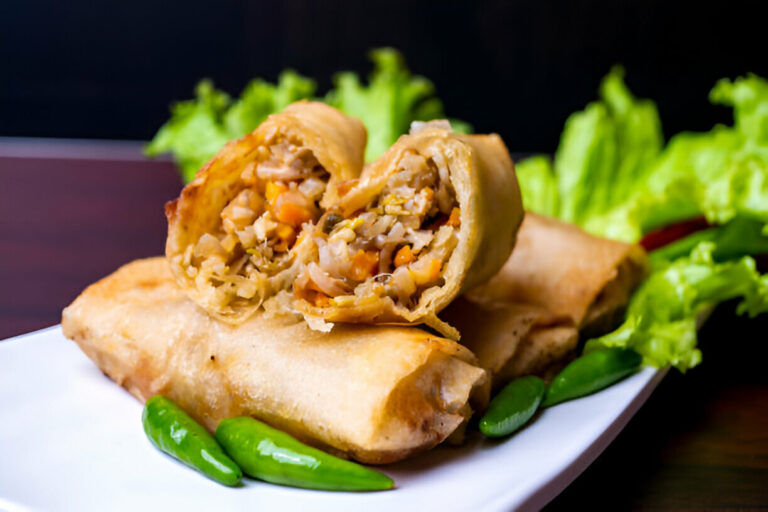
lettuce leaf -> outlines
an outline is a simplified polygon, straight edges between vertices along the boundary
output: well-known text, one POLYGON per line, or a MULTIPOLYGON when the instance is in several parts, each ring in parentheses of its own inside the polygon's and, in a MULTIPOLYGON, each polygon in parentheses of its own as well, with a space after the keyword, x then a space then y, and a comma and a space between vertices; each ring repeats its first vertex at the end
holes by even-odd
MULTIPOLYGON (((433 82, 422 76, 413 76, 408 69, 401 54, 392 48, 381 48, 370 51, 370 57, 375 66, 367 85, 363 84, 357 74, 350 72, 339 73, 334 77, 335 88, 327 94, 325 101, 351 116, 357 117, 363 121, 368 131, 368 143, 366 149, 366 161, 371 161, 378 157, 396 141, 398 137, 409 130, 412 121, 427 121, 445 117, 443 105, 440 99, 435 96, 436 92, 433 82)), ((452 122, 454 131, 467 132, 472 128, 465 122, 452 122)))
POLYGON ((251 81, 244 90, 239 100, 234 102, 225 92, 216 90, 211 80, 202 80, 195 88, 196 99, 176 103, 171 108, 171 117, 160 129, 143 151, 150 157, 171 152, 184 180, 189 183, 200 168, 228 141, 239 137, 251 131, 271 113, 281 110, 292 102, 311 97, 315 91, 315 82, 287 69, 279 76, 277 84, 271 84, 259 79, 251 81))
MULTIPOLYGON (((239 99, 234 101, 225 93, 215 89, 210 79, 201 81, 195 89, 196 99, 179 102, 171 107, 171 117, 159 130, 153 139, 145 148, 145 154, 149 157, 171 152, 185 182, 189 182, 200 168, 228 141, 239 137, 253 130, 270 114, 280 111, 292 102, 315 97, 316 82, 287 69, 280 75, 275 85, 260 79, 253 80, 244 89, 239 99)), ((408 130, 412 121, 426 121, 445 117, 442 103, 435 95, 435 87, 427 78, 411 75, 400 53, 390 47, 371 51, 370 57, 375 67, 366 86, 354 72, 339 73, 335 78, 335 87, 322 100, 363 121, 367 128, 369 137, 365 160, 374 160, 408 130)), ((471 125, 451 119, 453 130, 466 133, 471 131, 471 125)))
POLYGON ((558 183, 549 157, 539 155, 528 158, 515 166, 518 180, 522 184, 521 191, 522 198, 525 209, 544 215, 558 218, 560 210, 560 196, 558 190, 558 183))
POLYGON ((177 103, 171 107, 171 118, 159 130, 152 140, 144 149, 146 156, 155 156, 171 152, 185 182, 191 181, 198 169, 230 139, 222 123, 223 117, 231 101, 227 94, 215 89, 211 81, 203 80, 195 88, 196 99, 177 103))
POLYGON ((277 84, 271 84, 261 79, 254 79, 246 86, 240 97, 227 111, 223 120, 227 133, 233 135, 231 138, 239 137, 253 130, 271 114, 282 110, 290 104, 298 100, 312 98, 316 90, 316 83, 312 80, 304 77, 292 70, 285 70, 279 76, 277 84))
POLYGON ((630 300, 625 321, 616 331, 587 342, 585 351, 606 346, 632 347, 643 355, 646 363, 658 366, 672 365, 684 371, 697 365, 703 356, 697 347, 697 328, 710 309, 723 301, 740 298, 739 312, 754 315, 768 311, 768 276, 758 274, 752 254, 768 254, 768 81, 754 75, 718 82, 710 94, 710 101, 734 108, 734 126, 716 126, 707 133, 678 133, 664 148, 658 114, 652 101, 636 99, 624 85, 622 68, 614 68, 600 85, 600 99, 568 118, 553 161, 541 156, 517 164, 525 208, 572 222, 597 235, 636 243, 647 232, 681 221, 704 216, 712 226, 651 253, 652 273, 630 300))
POLYGON ((764 232, 764 226, 762 222, 742 217, 738 217, 724 225, 702 230, 655 250, 650 253, 650 258, 653 263, 659 263, 663 261, 671 261, 688 256, 700 242, 711 242, 713 246, 712 256, 714 261, 721 262, 742 257, 746 255, 768 254, 768 237, 764 232))
POLYGON ((554 169, 557 178, 560 197, 560 219, 583 225, 592 218, 601 215, 624 202, 648 173, 648 168, 660 152, 663 140, 658 112, 652 101, 635 99, 623 82, 624 70, 616 66, 603 80, 600 86, 601 101, 589 104, 585 110, 571 115, 566 122, 560 144, 555 154, 554 169))
POLYGON ((626 319, 618 329, 602 337, 590 340, 586 344, 585 351, 611 346, 630 347, 642 354, 646 363, 656 366, 672 365, 683 371, 697 365, 702 357, 700 350, 696 348, 698 324, 706 314, 707 310, 724 301, 737 298, 741 299, 737 309, 738 313, 748 313, 751 317, 768 311, 768 275, 761 275, 755 270, 755 260, 748 256, 719 263, 714 258, 716 243, 705 241, 697 244, 688 256, 671 261, 655 260, 652 274, 633 296, 628 307, 626 319))
MULTIPOLYGON (((621 68, 615 68, 603 81, 600 88, 601 99, 571 116, 566 123, 551 171, 557 184, 559 207, 557 217, 580 225, 588 231, 598 235, 628 241, 638 241, 644 233, 675 222, 703 215, 713 224, 724 224, 740 216, 768 224, 768 81, 754 75, 718 82, 710 96, 712 102, 734 107, 735 125, 717 126, 707 133, 681 133, 672 138, 666 147, 661 148, 661 130, 656 109, 652 102, 634 98, 624 84, 621 68)), ((523 162, 518 165, 522 189, 547 187, 541 172, 527 172, 526 166, 542 166, 541 162, 523 162)), ((529 205, 536 212, 538 204, 529 205)))

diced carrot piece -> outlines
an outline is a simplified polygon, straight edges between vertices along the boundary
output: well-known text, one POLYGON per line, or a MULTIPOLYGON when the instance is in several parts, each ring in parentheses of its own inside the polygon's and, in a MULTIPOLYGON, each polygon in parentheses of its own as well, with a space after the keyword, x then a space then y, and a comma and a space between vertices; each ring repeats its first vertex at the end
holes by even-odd
POLYGON ((428 276, 429 275, 430 282, 437 281, 439 279, 442 266, 441 260, 435 258, 430 261, 428 276))
POLYGON ((363 251, 361 248, 355 255, 352 260, 352 266, 350 272, 350 276, 353 280, 361 282, 375 274, 378 269, 379 255, 378 251, 363 251))
POLYGON ((296 238, 296 234, 295 230, 292 226, 285 224, 280 224, 276 229, 276 234, 278 238, 285 241, 289 244, 293 243, 296 238))
POLYGON ((396 254, 394 260, 395 267, 399 267, 405 265, 414 261, 414 256, 410 246, 409 245, 405 245, 399 249, 396 254))
POLYGON ((446 223, 446 225, 454 227, 459 227, 461 222, 460 221, 460 208, 454 207, 451 212, 449 217, 446 223))
POLYGON ((274 205, 279 195, 288 190, 287 186, 279 182, 269 181, 266 186, 265 192, 265 196, 269 204, 274 205))
POLYGON ((330 297, 325 294, 321 292, 317 292, 314 301, 314 306, 322 308, 329 307, 331 303, 330 301, 330 297))
POLYGON ((312 220, 313 216, 309 210, 303 207, 287 201, 283 201, 276 216, 278 221, 292 226, 297 227, 306 222, 312 220))

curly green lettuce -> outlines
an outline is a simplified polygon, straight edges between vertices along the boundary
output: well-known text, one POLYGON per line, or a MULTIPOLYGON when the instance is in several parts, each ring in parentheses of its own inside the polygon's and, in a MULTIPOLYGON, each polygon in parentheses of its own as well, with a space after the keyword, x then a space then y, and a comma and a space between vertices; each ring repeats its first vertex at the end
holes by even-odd
POLYGON ((570 116, 566 122, 560 144, 555 154, 554 171, 557 178, 560 206, 559 217, 566 221, 582 225, 622 204, 626 199, 647 176, 649 165, 659 154, 663 141, 659 116, 654 104, 647 100, 637 100, 623 82, 624 70, 616 66, 603 80, 600 86, 601 101, 590 103, 585 110, 570 116))
POLYGON ((223 117, 223 124, 228 134, 238 137, 253 130, 272 113, 280 111, 295 101, 312 98, 316 90, 316 83, 312 80, 302 76, 292 70, 285 70, 279 76, 277 84, 271 84, 261 79, 254 79, 246 86, 238 100, 232 104, 223 117))
POLYGON ((713 256, 717 249, 715 242, 704 241, 698 243, 688 255, 672 261, 658 259, 654 261, 654 268, 650 276, 633 296, 630 302, 624 323, 616 330, 604 336, 588 341, 585 350, 592 350, 599 347, 630 347, 642 354, 646 363, 656 366, 672 365, 683 372, 701 362, 702 356, 697 346, 697 327, 710 308, 724 301, 741 298, 736 312, 754 316, 768 311, 768 275, 761 275, 756 271, 754 258, 747 256, 718 263, 713 256))
POLYGON ((521 184, 521 194, 523 203, 526 209, 550 217, 560 217, 560 195, 558 189, 558 183, 549 157, 540 155, 530 157, 515 166, 518 180, 521 184))
POLYGON ((571 116, 566 123, 554 160, 544 172, 545 160, 523 161, 517 166, 522 190, 530 187, 550 190, 545 202, 534 198, 525 206, 532 211, 552 212, 549 205, 559 203, 554 216, 578 224, 596 235, 628 241, 638 241, 646 232, 683 220, 703 215, 712 224, 723 224, 740 216, 768 223, 768 81, 754 75, 718 82, 710 96, 712 102, 734 107, 734 126, 717 126, 705 133, 682 133, 674 136, 666 147, 662 148, 662 133, 656 108, 651 101, 635 99, 623 83, 623 71, 616 67, 603 81, 600 88, 601 99, 571 116))
POLYGON ((754 315, 768 311, 768 275, 759 275, 751 255, 768 254, 768 81, 754 75, 718 82, 710 94, 710 101, 734 108, 734 126, 717 126, 705 133, 680 133, 664 147, 658 112, 652 102, 635 98, 624 84, 622 68, 614 68, 600 84, 600 99, 568 118, 553 161, 543 156, 527 159, 516 166, 526 209, 575 223, 600 236, 635 242, 650 231, 693 218, 704 217, 712 226, 651 252, 652 272, 631 299, 624 323, 615 331, 587 342, 586 350, 607 346, 632 347, 643 355, 646 363, 657 366, 672 365, 683 371, 697 365, 703 356, 697 347, 697 327, 712 307, 724 301, 741 297, 738 311, 754 315))
MULTIPOLYGON (((443 104, 437 96, 434 84, 425 77, 411 74, 401 54, 392 48, 380 48, 370 52, 370 57, 375 67, 369 78, 368 85, 363 84, 357 74, 350 72, 339 73, 334 78, 335 88, 327 94, 324 101, 350 115, 361 119, 366 126, 369 135, 366 150, 366 161, 371 161, 378 157, 396 141, 399 136, 407 132, 413 121, 427 121, 445 117, 443 104)), ((452 120, 453 131, 465 132, 472 131, 468 123, 452 120)))
POLYGON ((723 225, 711 227, 694 233, 655 250, 650 253, 651 262, 658 263, 665 261, 671 261, 688 256, 701 242, 710 242, 713 246, 712 257, 715 262, 722 262, 739 258, 743 256, 751 255, 768 254, 768 237, 764 232, 764 224, 759 221, 743 217, 738 217, 723 225))
POLYGON ((185 182, 191 181, 199 169, 227 142, 251 131, 272 113, 281 110, 290 103, 313 96, 316 87, 315 82, 287 69, 279 77, 276 85, 257 79, 249 83, 238 100, 234 101, 225 93, 215 89, 211 80, 203 80, 195 88, 195 99, 179 102, 171 106, 171 117, 159 130, 144 150, 148 157, 171 152, 185 182))
MULTIPOLYGON (((224 92, 215 89, 210 79, 201 81, 195 89, 196 98, 174 104, 171 108, 171 118, 159 130, 153 139, 145 148, 145 155, 150 156, 171 153, 180 170, 184 181, 189 182, 200 168, 228 141, 239 137, 253 130, 268 116, 299 100, 314 98, 316 91, 316 82, 288 69, 280 75, 275 85, 258 78, 250 82, 235 102, 224 92)), ((365 159, 370 162, 381 154, 409 129, 411 122, 446 118, 442 102, 437 98, 434 84, 424 77, 412 75, 399 52, 390 48, 372 50, 370 55, 374 68, 366 86, 355 73, 345 72, 335 76, 335 87, 322 100, 350 115, 360 118, 366 126, 369 136, 365 159)), ((472 129, 467 123, 451 120, 454 131, 468 132, 472 129)))

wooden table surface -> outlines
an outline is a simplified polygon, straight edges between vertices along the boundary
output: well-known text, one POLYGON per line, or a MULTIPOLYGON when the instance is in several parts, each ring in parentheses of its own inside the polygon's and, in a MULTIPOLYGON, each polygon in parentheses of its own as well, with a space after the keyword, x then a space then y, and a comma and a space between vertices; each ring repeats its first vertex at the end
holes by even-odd
MULTIPOLYGON (((162 205, 177 195, 182 185, 171 162, 143 160, 138 143, 0 139, 0 339, 60 323, 60 311, 86 286, 133 259, 163 253, 166 226, 162 205)), ((768 315, 751 320, 735 317, 732 304, 719 308, 700 333, 705 362, 684 376, 673 370, 620 435, 595 462, 546 508, 550 510, 719 510, 768 509, 768 315)))

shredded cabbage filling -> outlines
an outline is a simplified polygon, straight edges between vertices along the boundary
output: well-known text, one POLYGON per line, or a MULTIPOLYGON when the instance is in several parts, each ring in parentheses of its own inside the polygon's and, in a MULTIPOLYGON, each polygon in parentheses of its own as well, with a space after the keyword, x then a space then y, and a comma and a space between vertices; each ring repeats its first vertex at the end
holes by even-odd
POLYGON ((460 224, 460 210, 447 168, 413 150, 408 150, 400 159, 397 171, 390 176, 382 192, 362 210, 345 219, 333 209, 324 214, 313 233, 313 242, 317 252, 316 260, 303 266, 293 286, 295 296, 319 307, 364 304, 384 296, 391 297, 397 304, 412 309, 426 289, 444 284, 443 269, 457 243, 460 224))
POLYGON ((240 299, 249 300, 257 295, 258 284, 290 267, 294 259, 292 249, 301 238, 303 229, 311 230, 322 214, 319 202, 325 191, 329 175, 310 150, 294 138, 276 133, 253 153, 253 160, 244 167, 240 177, 241 188, 223 209, 216 230, 203 235, 185 256, 191 276, 197 280, 199 286, 213 284, 216 290, 218 304, 224 306, 240 299))

